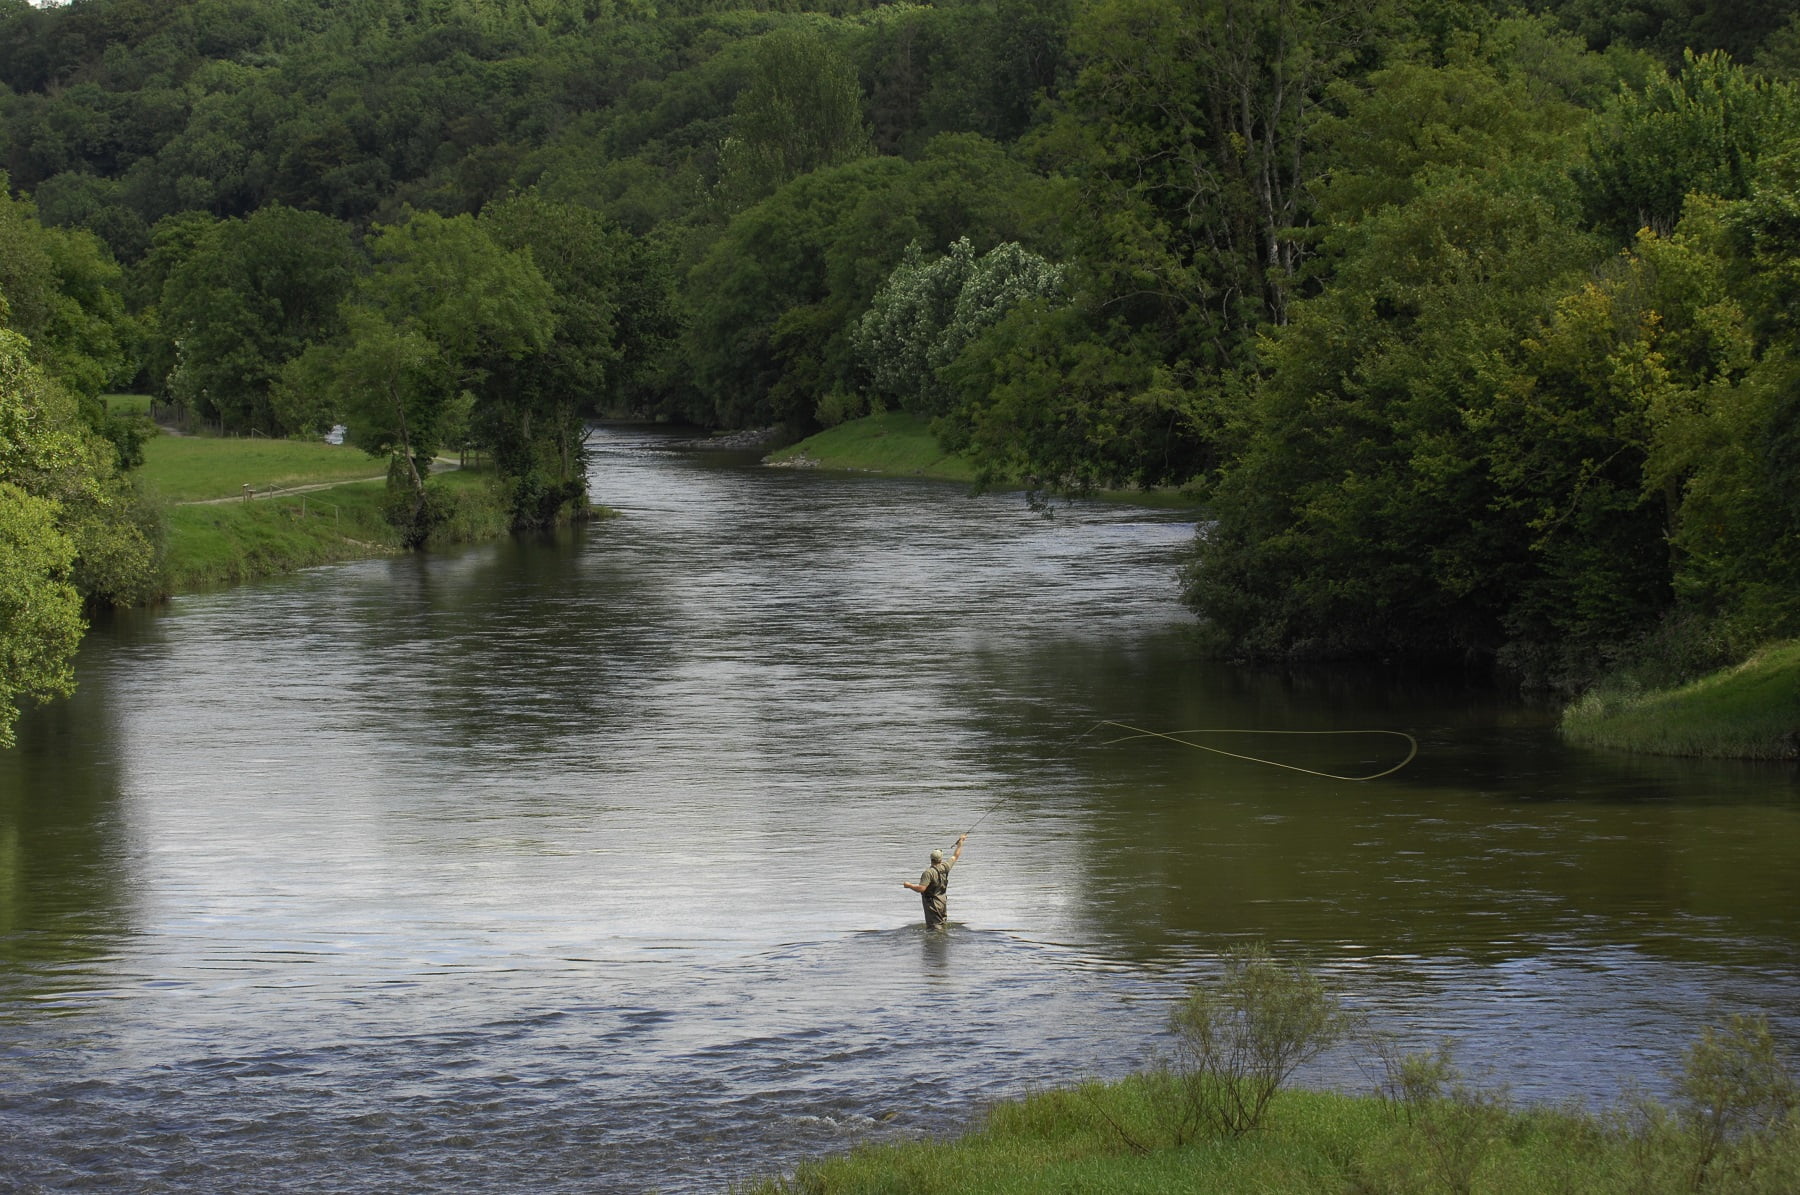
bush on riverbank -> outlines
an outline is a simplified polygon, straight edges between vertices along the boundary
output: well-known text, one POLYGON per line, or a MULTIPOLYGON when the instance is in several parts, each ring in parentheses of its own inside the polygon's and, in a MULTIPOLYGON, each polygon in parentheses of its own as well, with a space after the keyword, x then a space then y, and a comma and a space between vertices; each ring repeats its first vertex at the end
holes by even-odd
POLYGON ((1569 741, 1582 745, 1666 755, 1781 760, 1800 758, 1800 640, 1770 645, 1747 661, 1676 688, 1643 690, 1627 685, 1596 688, 1564 711, 1561 731, 1569 741))

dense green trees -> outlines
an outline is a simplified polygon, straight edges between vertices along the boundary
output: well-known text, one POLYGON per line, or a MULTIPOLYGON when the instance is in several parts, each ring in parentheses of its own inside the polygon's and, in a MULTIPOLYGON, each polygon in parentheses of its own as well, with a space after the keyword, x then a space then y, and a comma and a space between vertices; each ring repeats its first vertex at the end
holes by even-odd
POLYGON ((57 489, 58 474, 77 467, 80 451, 67 411, 57 412, 57 396, 29 357, 27 342, 15 333, 0 329, 0 747, 11 746, 20 702, 65 695, 74 687, 70 661, 83 629, 79 597, 70 579, 76 547, 58 523, 59 510, 55 498, 40 491, 57 489))
POLYGON ((858 82, 848 62, 811 29, 776 30, 760 40, 752 60, 750 82, 735 99, 730 134, 721 147, 719 188, 728 201, 737 204, 759 198, 782 184, 805 173, 856 159, 869 151, 869 136, 858 82))
POLYGON ((144 600, 154 582, 155 547, 142 504, 120 472, 115 447, 84 420, 76 396, 57 383, 38 363, 39 355, 26 337, 7 327, 9 306, 0 294, 0 746, 9 746, 21 702, 67 694, 73 684, 70 661, 83 629, 82 605, 144 600))
POLYGON ((334 387, 353 442, 391 460, 399 490, 395 518, 409 544, 423 543, 440 515, 427 485, 432 461, 441 447, 465 442, 477 409, 492 424, 511 431, 521 421, 519 413, 500 410, 530 396, 502 383, 507 365, 546 348, 551 335, 553 291, 527 254, 502 247, 473 217, 416 213, 402 225, 379 226, 371 243, 375 269, 361 280, 345 315, 346 341, 336 352, 334 387))
POLYGON ((167 341, 174 364, 163 381, 170 396, 203 419, 237 430, 277 436, 318 429, 306 412, 280 406, 272 386, 284 367, 313 344, 330 340, 343 326, 338 308, 350 289, 357 261, 348 228, 327 216, 271 204, 240 220, 223 220, 206 229, 171 271, 160 291, 158 330, 167 341))
MULTIPOLYGON (((1794 406, 1800 34, 1788 4, 1682 0, 1415 3, 1410 0, 988 0, 637 4, 618 0, 297 0, 262 8, 229 0, 88 0, 52 9, 0 0, 0 287, 29 360, 115 448, 101 490, 122 504, 132 436, 94 401, 130 378, 229 432, 295 433, 347 421, 353 440, 393 459, 397 519, 418 537, 434 519, 430 455, 459 444, 492 454, 521 528, 555 523, 585 509, 584 419, 599 410, 800 432, 892 402, 925 412, 991 479, 1068 492, 1109 485, 1191 485, 1211 504, 1186 593, 1226 650, 1269 654, 1404 653, 1507 660, 1532 677, 1577 682, 1644 647, 1697 662, 1800 627, 1794 406)), ((129 590, 77 500, 30 491, 8 526, 52 516, 73 548, 31 565, 94 597, 129 590)))
MULTIPOLYGON (((1262 377, 1243 419, 1244 447, 1216 477, 1217 525, 1198 544, 1189 597, 1238 649, 1499 655, 1532 676, 1578 684, 1665 627, 1659 651, 1706 663, 1772 634, 1800 631, 1785 593, 1793 577, 1794 529, 1772 489, 1781 473, 1776 393, 1788 377, 1786 345, 1759 333, 1749 311, 1772 311, 1754 290, 1768 275, 1746 260, 1760 213, 1791 202, 1766 147, 1778 128, 1758 115, 1793 102, 1785 88, 1757 84, 1718 58, 1690 58, 1680 79, 1621 94, 1593 126, 1607 131, 1650 119, 1668 150, 1654 178, 1686 199, 1673 238, 1645 229, 1623 257, 1606 257, 1616 221, 1593 211, 1594 232, 1560 179, 1580 160, 1567 117, 1529 126, 1462 104, 1454 128, 1412 120, 1398 151, 1369 155, 1388 166, 1340 174, 1324 194, 1332 283, 1269 340, 1262 377), (1712 104, 1675 129, 1645 114, 1684 111, 1666 97, 1698 94, 1741 107, 1724 120, 1712 104), (1698 616, 1710 641, 1675 643, 1666 635, 1698 616)), ((1460 63, 1424 78, 1417 68, 1381 73, 1342 126, 1369 135, 1355 111, 1394 87, 1427 96, 1469 72, 1502 72, 1504 66, 1460 63)))

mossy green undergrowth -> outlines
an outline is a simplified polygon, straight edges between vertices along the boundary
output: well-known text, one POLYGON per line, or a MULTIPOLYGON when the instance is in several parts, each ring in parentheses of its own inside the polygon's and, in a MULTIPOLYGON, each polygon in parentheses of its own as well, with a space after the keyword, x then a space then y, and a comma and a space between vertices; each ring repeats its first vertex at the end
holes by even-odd
POLYGON ((1562 731, 1570 741, 1583 745, 1667 755, 1754 759, 1792 759, 1800 756, 1800 640, 1771 645, 1743 663, 1674 689, 1641 692, 1594 690, 1568 708, 1562 717, 1562 731))

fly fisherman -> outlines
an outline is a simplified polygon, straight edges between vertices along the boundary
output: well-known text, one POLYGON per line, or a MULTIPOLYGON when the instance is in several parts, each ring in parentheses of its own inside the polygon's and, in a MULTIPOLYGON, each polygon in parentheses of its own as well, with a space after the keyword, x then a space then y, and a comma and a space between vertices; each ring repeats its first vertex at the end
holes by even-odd
POLYGON ((943 928, 947 919, 947 888, 950 871, 960 857, 967 833, 957 839, 952 856, 947 861, 942 850, 931 850, 929 865, 916 884, 902 881, 903 886, 921 894, 926 928, 931 931, 943 928))

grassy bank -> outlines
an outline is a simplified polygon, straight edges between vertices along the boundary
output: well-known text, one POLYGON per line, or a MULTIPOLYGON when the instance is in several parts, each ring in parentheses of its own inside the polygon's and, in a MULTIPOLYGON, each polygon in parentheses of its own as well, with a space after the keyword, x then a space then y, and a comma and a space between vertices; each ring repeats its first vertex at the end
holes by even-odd
MULTIPOLYGON (((383 514, 387 499, 386 481, 364 481, 243 501, 168 506, 164 585, 166 593, 185 592, 283 573, 310 566, 401 552, 399 540, 383 514)), ((432 479, 456 497, 453 519, 433 533, 431 544, 441 546, 504 535, 507 525, 505 510, 488 471, 461 470, 432 479)))
POLYGON ((1800 1126, 1794 1120, 1714 1146, 1700 1124, 1687 1125, 1673 1112, 1650 1104, 1603 1115, 1565 1109, 1508 1107, 1497 1095, 1467 1092, 1418 1101, 1291 1090, 1276 1097, 1261 1128, 1237 1137, 1208 1137, 1182 1145, 1156 1144, 1168 1121, 1155 1084, 1143 1078, 1047 1092, 991 1109, 980 1129, 956 1140, 864 1147, 844 1156, 805 1162, 789 1177, 765 1180, 746 1189, 762 1195, 784 1192, 837 1195, 883 1192, 1008 1195, 1052 1191, 1159 1194, 1172 1191, 1301 1193, 1390 1192, 1481 1192, 1496 1195, 1539 1195, 1547 1191, 1598 1193, 1710 1191, 1785 1193, 1800 1190, 1800 1126))
MULTIPOLYGON (((145 463, 139 473, 145 488, 164 503, 166 534, 162 589, 169 593, 185 592, 277 574, 315 565, 401 552, 398 537, 384 516, 387 494, 383 465, 357 449, 305 441, 158 436, 145 444, 145 463)), ((463 469, 437 475, 432 482, 454 495, 454 515, 433 537, 434 544, 467 542, 504 534, 508 521, 490 469, 463 469)))
POLYGON ((385 478, 385 465, 359 449, 316 441, 159 435, 144 444, 145 461, 139 474, 152 493, 167 502, 180 503, 244 497, 246 485, 259 494, 306 485, 316 485, 385 478))
MULTIPOLYGON (((929 430, 929 420, 903 412, 888 412, 842 423, 767 456, 769 464, 790 467, 814 467, 859 472, 916 477, 973 484, 978 472, 968 457, 943 451, 929 430)), ((1149 491, 1106 491, 1095 495, 1097 499, 1170 509, 1186 509, 1196 505, 1192 497, 1173 490, 1149 491)), ((1003 482, 998 488, 1013 488, 1003 482)))
POLYGON ((1408 1054, 1352 1011, 1321 979, 1253 944, 1228 950, 1218 979, 1195 987, 1171 1012, 1172 1047, 1163 1065, 1121 1081, 1048 1091, 992 1108, 979 1129, 955 1140, 876 1145, 800 1165, 791 1178, 767 1179, 750 1190, 831 1195, 866 1192, 1023 1193, 1045 1191, 1144 1192, 1486 1192, 1531 1195, 1548 1192, 1800 1191, 1800 1087, 1766 1017, 1735 1015, 1702 1030, 1674 1079, 1672 1108, 1639 1098, 1610 1113, 1511 1105, 1503 1090, 1480 1089, 1453 1064, 1448 1049, 1408 1054), (1296 1067, 1339 1044, 1363 1051, 1378 1094, 1361 1096, 1284 1089, 1296 1067))
POLYGON ((1750 660, 1676 689, 1639 692, 1595 690, 1571 706, 1562 717, 1564 737, 1577 744, 1664 755, 1777 760, 1800 759, 1800 640, 1770 646, 1750 660))
POLYGON ((945 453, 930 433, 927 419, 902 412, 888 412, 842 423, 769 455, 768 463, 796 467, 814 467, 920 477, 968 483, 975 481, 976 469, 963 455, 945 453))

